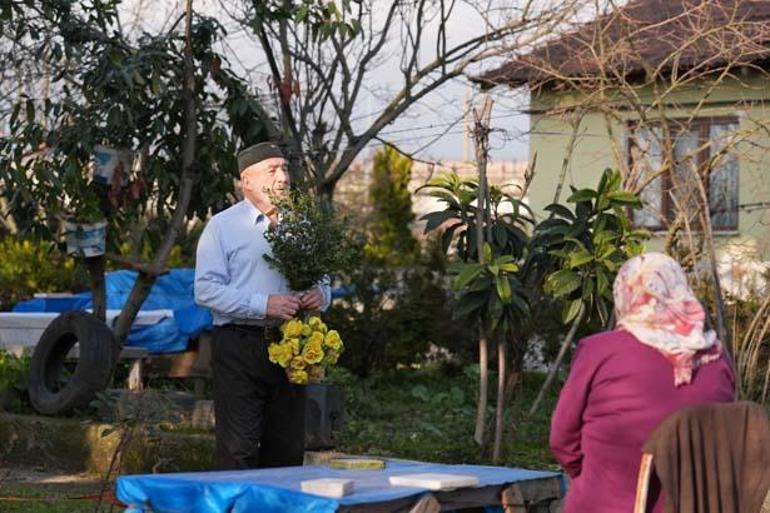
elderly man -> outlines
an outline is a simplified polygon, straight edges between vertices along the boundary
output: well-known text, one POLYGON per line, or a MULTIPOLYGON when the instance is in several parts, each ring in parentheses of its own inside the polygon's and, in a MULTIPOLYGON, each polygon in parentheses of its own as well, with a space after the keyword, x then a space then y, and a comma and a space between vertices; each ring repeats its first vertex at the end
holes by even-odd
POLYGON ((243 150, 237 157, 244 200, 212 217, 206 226, 198 243, 195 282, 195 302, 213 311, 214 325, 212 336, 212 354, 216 423, 216 464, 221 470, 302 465, 304 452, 304 387, 290 384, 283 369, 268 360, 267 345, 278 336, 276 326, 283 320, 290 319, 300 310, 324 310, 329 306, 331 293, 328 284, 321 284, 298 295, 290 291, 285 278, 263 258, 271 250, 263 235, 271 224, 279 222, 271 199, 287 193, 289 185, 286 162, 280 149, 272 143, 261 143, 243 150))

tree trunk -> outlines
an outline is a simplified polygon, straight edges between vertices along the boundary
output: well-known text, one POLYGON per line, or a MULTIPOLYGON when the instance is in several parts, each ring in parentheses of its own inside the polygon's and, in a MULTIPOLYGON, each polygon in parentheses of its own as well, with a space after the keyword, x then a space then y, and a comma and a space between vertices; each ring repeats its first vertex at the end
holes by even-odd
POLYGON ((103 255, 84 259, 87 268, 89 273, 91 283, 92 299, 92 307, 94 315, 104 323, 106 319, 106 299, 105 276, 105 258, 103 255))
POLYGON ((488 402, 488 384, 489 380, 488 371, 488 346, 486 337, 483 326, 479 326, 479 364, 480 370, 479 393, 474 439, 478 445, 483 447, 485 440, 486 414, 488 402))
POLYGON ((185 106, 185 133, 182 149, 182 171, 180 179, 180 187, 176 203, 176 208, 170 222, 161 246, 147 270, 140 271, 129 297, 118 318, 114 330, 116 341, 122 346, 143 303, 150 291, 158 275, 164 272, 165 264, 185 221, 194 183, 194 170, 196 147, 196 132, 197 128, 194 67, 191 38, 192 22, 192 0, 186 0, 186 15, 184 60, 185 66, 184 102, 185 106))
MULTIPOLYGON (((488 128, 492 105, 492 99, 487 95, 481 114, 474 110, 474 136, 476 159, 479 178, 479 188, 477 196, 476 215, 476 244, 478 262, 484 265, 484 221, 487 217, 485 201, 488 197, 486 189, 487 185, 486 169, 487 163, 487 146, 489 130, 488 128)), ((479 355, 480 374, 479 399, 474 439, 483 449, 485 440, 486 415, 488 396, 488 347, 483 320, 480 320, 479 355)))
POLYGON ((496 410, 496 416, 493 455, 493 464, 497 465, 500 461, 502 453, 502 442, 504 426, 504 418, 506 402, 505 391, 506 387, 507 369, 506 342, 502 333, 498 333, 497 337, 498 361, 498 380, 496 410))
POLYGON ((571 345, 577 330, 584 317, 586 310, 584 304, 581 304, 579 312, 563 342, 555 362, 552 366, 547 377, 534 402, 529 411, 530 416, 534 415, 539 405, 553 381, 568 349, 571 345))

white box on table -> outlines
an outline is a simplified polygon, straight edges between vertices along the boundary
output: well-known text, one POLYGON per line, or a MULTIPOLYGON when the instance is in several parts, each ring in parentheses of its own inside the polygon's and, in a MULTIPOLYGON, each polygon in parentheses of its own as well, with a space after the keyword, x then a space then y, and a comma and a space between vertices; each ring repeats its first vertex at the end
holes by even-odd
POLYGON ((330 478, 318 478, 320 479, 307 480, 301 482, 301 488, 303 492, 318 495, 330 497, 342 497, 351 494, 354 489, 354 482, 348 479, 330 478))
POLYGON ((392 486, 402 486, 420 488, 424 488, 436 491, 445 490, 450 490, 467 487, 473 487, 479 485, 479 481, 478 477, 467 475, 444 474, 432 473, 423 473, 421 474, 407 474, 389 477, 389 481, 392 486))

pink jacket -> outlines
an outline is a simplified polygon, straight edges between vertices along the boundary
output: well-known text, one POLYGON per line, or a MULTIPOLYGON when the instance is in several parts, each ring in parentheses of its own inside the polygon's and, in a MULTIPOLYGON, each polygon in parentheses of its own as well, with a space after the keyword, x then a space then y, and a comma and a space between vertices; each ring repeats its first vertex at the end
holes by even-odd
MULTIPOLYGON (((696 370, 691 384, 675 388, 672 364, 655 349, 642 344, 629 332, 616 330, 587 337, 579 342, 568 379, 563 388, 552 419, 550 442, 553 453, 572 480, 563 513, 627 513, 633 509, 642 445, 656 426, 671 414, 686 406, 705 403, 734 401, 735 392, 735 375, 729 359, 725 356, 696 370)), ((657 513, 663 511, 658 485, 654 482, 648 503, 656 505, 652 511, 657 513)))

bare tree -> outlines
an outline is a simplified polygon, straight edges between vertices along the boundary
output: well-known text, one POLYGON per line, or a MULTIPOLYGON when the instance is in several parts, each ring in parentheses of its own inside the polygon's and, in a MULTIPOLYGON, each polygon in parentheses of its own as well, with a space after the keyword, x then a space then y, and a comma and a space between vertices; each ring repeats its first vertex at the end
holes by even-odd
MULTIPOLYGON (((461 77, 474 63, 534 44, 553 31, 574 11, 577 0, 537 2, 533 0, 514 1, 493 9, 488 2, 435 0, 377 2, 362 0, 341 15, 347 16, 350 29, 319 35, 308 25, 296 24, 289 15, 271 22, 260 17, 262 2, 231 2, 227 7, 229 12, 253 34, 270 71, 275 101, 265 112, 274 112, 276 121, 271 122, 271 135, 283 141, 291 157, 293 179, 309 181, 308 186, 325 195, 332 196, 336 185, 358 155, 372 141, 381 140, 380 133, 409 109, 450 81, 461 77), (398 59, 401 82, 395 90, 378 98, 384 107, 370 117, 366 111, 367 97, 378 87, 375 71, 387 59, 398 59), (449 26, 458 21, 458 3, 472 8, 484 25, 476 35, 455 42, 449 35, 449 26)), ((281 0, 285 12, 291 12, 294 2, 281 0)))

